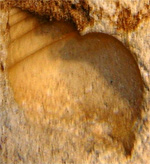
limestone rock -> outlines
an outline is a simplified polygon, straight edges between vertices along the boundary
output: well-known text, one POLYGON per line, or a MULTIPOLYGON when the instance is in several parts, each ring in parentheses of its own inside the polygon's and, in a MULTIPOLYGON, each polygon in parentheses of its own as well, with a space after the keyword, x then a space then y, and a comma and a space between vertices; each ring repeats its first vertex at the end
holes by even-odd
POLYGON ((1 63, 0 100, 0 156, 1 154, 0 163, 90 163, 136 164, 149 163, 150 140, 149 136, 150 132, 150 116, 149 112, 150 104, 150 55, 150 2, 146 0, 139 2, 135 1, 119 0, 113 1, 107 0, 103 1, 95 0, 66 0, 62 1, 58 0, 24 0, 15 1, 7 0, 1 2, 1 24, 0 57, 1 63), (75 26, 69 22, 74 22, 75 26))

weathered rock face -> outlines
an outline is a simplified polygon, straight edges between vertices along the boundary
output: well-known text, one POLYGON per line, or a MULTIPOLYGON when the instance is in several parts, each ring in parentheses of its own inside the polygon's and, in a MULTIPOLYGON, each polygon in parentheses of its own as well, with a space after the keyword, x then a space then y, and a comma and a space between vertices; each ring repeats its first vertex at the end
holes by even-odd
POLYGON ((0 152, 2 156, 1 163, 42 163, 100 163, 149 163, 148 153, 150 148, 149 143, 149 90, 149 64, 150 60, 149 53, 150 43, 148 30, 150 26, 149 15, 150 11, 149 6, 149 1, 140 3, 135 2, 117 1, 113 2, 107 1, 103 2, 95 1, 31 1, 5 1, 3 12, 1 31, 3 36, 1 54, 1 111, 0 152), (45 17, 40 17, 24 11, 14 8, 8 11, 5 6, 7 3, 13 6, 34 12, 45 17), (84 36, 80 36, 74 26, 70 23, 65 23, 60 20, 66 20, 74 22, 77 28, 84 36), (58 20, 59 22, 53 21, 49 23, 48 18, 58 20))

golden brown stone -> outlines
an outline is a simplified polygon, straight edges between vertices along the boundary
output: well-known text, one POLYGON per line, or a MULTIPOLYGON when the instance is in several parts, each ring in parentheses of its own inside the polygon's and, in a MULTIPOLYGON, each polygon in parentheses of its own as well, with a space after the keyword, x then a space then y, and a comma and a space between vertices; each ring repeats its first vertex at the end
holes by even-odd
MULTIPOLYGON (((150 25, 149 20, 149 6, 146 0, 139 4, 135 1, 133 4, 128 1, 109 2, 108 0, 102 3, 95 0, 89 1, 48 1, 52 2, 46 5, 47 1, 33 1, 8 1, 21 8, 29 10, 38 14, 46 16, 46 19, 37 18, 16 9, 10 10, 9 15, 9 23, 5 23, 7 19, 3 19, 2 32, 6 42, 2 44, 1 51, 1 82, 0 93, 2 102, 0 134, 1 138, 0 143, 0 152, 2 156, 0 163, 14 163, 14 161, 25 163, 65 163, 114 163, 138 163, 140 164, 149 162, 148 154, 149 146, 148 142, 149 126, 149 60, 149 30, 150 25), (53 22, 49 23, 45 20, 50 16, 51 19, 64 20, 69 20, 74 22, 82 34, 93 32, 103 32, 111 35, 92 33, 81 37, 70 23, 58 22, 53 22), (7 39, 9 42, 7 68, 5 62, 5 46, 7 39), (7 90, 6 76, 5 67, 8 72, 8 82, 12 89, 13 93, 7 90), (117 40, 109 35, 114 36, 121 41, 131 52, 131 53, 117 40), (18 109, 15 105, 13 94, 19 107, 18 109), (66 5, 65 9, 61 6, 66 5), (54 97, 50 100, 48 97, 54 97)), ((7 9, 5 9, 5 14, 7 13, 7 9)))

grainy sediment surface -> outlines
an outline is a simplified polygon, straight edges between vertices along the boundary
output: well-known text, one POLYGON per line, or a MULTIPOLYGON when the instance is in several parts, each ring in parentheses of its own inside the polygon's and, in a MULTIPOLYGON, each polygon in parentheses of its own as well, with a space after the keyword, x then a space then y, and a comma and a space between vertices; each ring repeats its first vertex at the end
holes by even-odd
MULTIPOLYGON (((80 0, 68 1, 69 0, 61 1, 57 0, 45 1, 32 0, 20 1, 7 1, 1 5, 0 30, 0 54, 0 110, 0 154, 2 158, 0 158, 0 163, 4 164, 7 163, 45 163, 101 163, 106 164, 110 163, 115 164, 123 163, 134 164, 149 164, 150 158, 149 154, 150 150, 150 96, 149 92, 150 88, 150 32, 150 1, 144 0, 139 2, 127 0, 113 1, 108 0, 104 1, 88 0, 84 1, 80 0), (136 137, 133 150, 131 157, 126 157, 123 152, 119 154, 114 148, 110 151, 106 151, 103 147, 100 151, 96 146, 93 140, 88 137, 82 140, 82 146, 80 140, 76 141, 76 136, 73 136, 72 133, 68 134, 64 129, 60 129, 60 125, 63 127, 62 123, 53 123, 51 128, 45 128, 35 125, 31 126, 26 120, 24 116, 24 112, 20 110, 14 101, 13 94, 8 85, 5 61, 6 61, 9 38, 9 26, 8 22, 9 12, 9 8, 5 8, 6 4, 44 16, 48 19, 53 20, 64 20, 73 22, 76 25, 76 29, 83 35, 90 32, 100 32, 108 34, 116 38, 123 43, 125 47, 129 49, 137 63, 138 67, 140 71, 144 86, 142 108, 141 115, 141 119, 138 130, 136 132, 136 137), (87 148, 83 147, 88 143, 87 148), (85 149, 88 150, 85 154, 85 149)), ((78 135, 82 132, 83 127, 78 127, 79 131, 74 134, 78 135)))

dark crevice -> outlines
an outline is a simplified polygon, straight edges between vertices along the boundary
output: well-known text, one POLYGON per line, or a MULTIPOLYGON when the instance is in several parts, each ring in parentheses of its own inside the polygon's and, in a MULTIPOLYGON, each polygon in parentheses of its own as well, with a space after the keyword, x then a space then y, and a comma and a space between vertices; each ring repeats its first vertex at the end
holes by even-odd
POLYGON ((73 4, 72 3, 71 8, 75 10, 76 8, 75 4, 73 4))
POLYGON ((4 71, 5 69, 3 63, 1 63, 1 70, 4 71))

